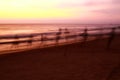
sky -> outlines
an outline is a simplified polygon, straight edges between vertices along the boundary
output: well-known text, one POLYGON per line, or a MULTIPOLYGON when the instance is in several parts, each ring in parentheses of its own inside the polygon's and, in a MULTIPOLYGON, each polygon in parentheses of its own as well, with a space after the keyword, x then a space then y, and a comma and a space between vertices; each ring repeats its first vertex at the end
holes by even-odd
POLYGON ((90 23, 97 23, 97 24, 101 23, 105 24, 106 23, 114 24, 115 23, 119 24, 120 22, 120 0, 0 0, 0 23, 81 23, 79 24, 85 23, 89 24, 90 23))

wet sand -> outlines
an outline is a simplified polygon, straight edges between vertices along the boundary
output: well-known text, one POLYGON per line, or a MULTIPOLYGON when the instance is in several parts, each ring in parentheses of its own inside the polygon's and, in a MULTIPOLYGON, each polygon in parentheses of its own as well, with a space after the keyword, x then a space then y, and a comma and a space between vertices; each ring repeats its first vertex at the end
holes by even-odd
POLYGON ((37 49, 20 52, 15 53, 11 54, 0 55, 0 80, 120 80, 120 38, 118 37, 116 37, 112 44, 110 49, 106 49, 107 39, 96 40, 87 42, 86 46, 83 45, 83 43, 77 43, 61 46, 45 48, 46 49, 37 49))

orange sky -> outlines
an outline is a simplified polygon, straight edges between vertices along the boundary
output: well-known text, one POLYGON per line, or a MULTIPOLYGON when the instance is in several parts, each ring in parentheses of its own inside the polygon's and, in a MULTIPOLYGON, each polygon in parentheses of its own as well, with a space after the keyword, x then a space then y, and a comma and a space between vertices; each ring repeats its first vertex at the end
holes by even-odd
POLYGON ((119 17, 120 11, 120 1, 118 0, 1 0, 0 3, 0 23, 36 23, 71 23, 119 23, 120 19, 120 15, 119 17))

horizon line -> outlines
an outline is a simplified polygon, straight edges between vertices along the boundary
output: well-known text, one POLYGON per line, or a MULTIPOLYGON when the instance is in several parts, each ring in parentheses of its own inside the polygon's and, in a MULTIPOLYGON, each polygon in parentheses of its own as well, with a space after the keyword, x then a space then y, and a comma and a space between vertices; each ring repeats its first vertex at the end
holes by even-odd
POLYGON ((32 24, 30 25, 35 24, 42 24, 40 25, 45 24, 72 24, 85 25, 90 25, 95 24, 98 25, 96 24, 100 25, 100 24, 104 25, 108 25, 109 24, 110 25, 115 24, 113 25, 117 24, 115 25, 120 25, 120 23, 0 23, 0 25, 7 25, 5 24, 11 25, 24 24, 32 24))

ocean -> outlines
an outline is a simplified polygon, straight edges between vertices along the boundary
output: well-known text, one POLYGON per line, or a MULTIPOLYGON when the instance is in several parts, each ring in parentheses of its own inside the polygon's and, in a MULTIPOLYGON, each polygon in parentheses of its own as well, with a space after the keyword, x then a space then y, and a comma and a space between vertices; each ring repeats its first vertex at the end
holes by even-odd
POLYGON ((112 27, 120 26, 117 24, 86 24, 88 25, 82 24, 84 25, 80 24, 1 24, 0 27, 0 35, 10 34, 14 34, 29 33, 38 33, 49 32, 56 31, 60 28, 65 29, 65 28, 72 29, 77 29, 80 28, 78 29, 91 28, 99 28, 112 27))
MULTIPOLYGON (((83 32, 80 30, 87 29, 85 28, 90 29, 102 28, 104 31, 104 28, 107 28, 120 26, 119 24, 0 24, 0 36, 6 36, 13 35, 28 34, 43 33, 53 32, 57 32, 59 29, 63 29, 63 30, 67 29, 74 34, 78 32, 83 32)), ((22 44, 20 44, 20 46, 16 48, 17 47, 11 48, 12 44, 0 44, 0 51, 7 51, 11 50, 24 49, 28 49, 28 47, 22 45, 25 45, 26 43, 22 44)), ((15 40, 13 39, 0 39, 0 42, 13 41, 15 40)), ((50 44, 53 42, 48 42, 46 43, 50 44)), ((37 46, 35 45, 39 43, 34 43, 34 46, 37 46)), ((95 32, 97 31, 91 31, 96 33, 100 31, 95 32)), ((26 38, 24 39, 23 37, 23 40, 28 39, 26 38)), ((37 37, 34 39, 38 39, 37 37)), ((65 42, 63 41, 62 41, 60 42, 65 42)), ((105 30, 104 32, 106 32, 105 30)))

